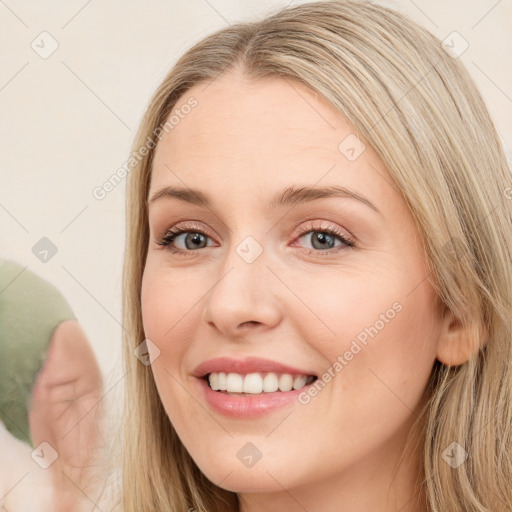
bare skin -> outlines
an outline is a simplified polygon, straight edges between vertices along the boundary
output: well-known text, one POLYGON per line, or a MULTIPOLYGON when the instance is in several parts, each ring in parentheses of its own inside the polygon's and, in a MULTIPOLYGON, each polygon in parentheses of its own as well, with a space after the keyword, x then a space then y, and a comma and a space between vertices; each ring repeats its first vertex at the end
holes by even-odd
POLYGON ((96 478, 101 472, 101 468, 97 464, 101 450, 100 428, 103 412, 101 408, 102 386, 102 377, 97 361, 81 326, 73 319, 61 323, 53 333, 48 356, 34 386, 29 419, 34 447, 45 441, 57 451, 58 457, 48 469, 53 483, 54 509, 60 512, 75 512, 91 508, 96 496, 97 484, 96 478))
POLYGON ((337 146, 357 130, 329 104, 300 84, 275 78, 253 83, 236 72, 190 89, 178 103, 177 108, 194 95, 199 105, 162 138, 156 149, 149 197, 167 185, 198 189, 212 200, 209 208, 165 196, 149 205, 150 238, 142 288, 142 310, 145 334, 161 351, 151 366, 162 403, 178 435, 203 473, 220 487, 240 493, 241 512, 278 511, 424 512, 426 508, 420 487, 422 449, 398 461, 399 452, 422 405, 423 394, 435 360, 457 364, 465 358, 465 334, 459 322, 442 306, 428 278, 420 237, 412 216, 381 160, 368 143, 358 158, 350 161, 337 146), (401 308, 367 343, 307 405, 296 403, 262 418, 251 419, 229 418, 212 410, 199 393, 193 371, 198 364, 216 356, 257 356, 311 370, 320 375, 349 349, 353 340, 396 304, 401 308), (287 187, 341 185, 367 198, 379 211, 356 199, 331 197, 270 209, 270 198, 287 187), (169 229, 186 222, 195 224, 189 234, 204 232, 204 246, 185 245, 187 234, 178 236, 171 245, 185 254, 176 254, 157 244, 169 229), (355 240, 352 248, 337 240, 323 252, 313 244, 313 234, 334 228, 355 240), (247 236, 254 237, 264 252, 250 264, 235 250, 247 236), (250 441, 263 455, 256 465, 247 468, 236 455, 250 441))

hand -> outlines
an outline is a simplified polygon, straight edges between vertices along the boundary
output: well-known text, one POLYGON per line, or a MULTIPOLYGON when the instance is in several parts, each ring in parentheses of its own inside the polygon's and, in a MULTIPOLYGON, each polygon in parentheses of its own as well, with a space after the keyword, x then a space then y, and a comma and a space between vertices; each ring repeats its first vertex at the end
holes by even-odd
POLYGON ((81 327, 75 320, 66 320, 57 327, 52 336, 47 358, 33 388, 29 413, 29 423, 34 447, 45 441, 56 450, 58 457, 48 469, 53 483, 55 512, 76 512, 83 509, 87 504, 89 510, 95 497, 96 477, 101 474, 101 432, 103 384, 100 370, 93 352, 81 327))

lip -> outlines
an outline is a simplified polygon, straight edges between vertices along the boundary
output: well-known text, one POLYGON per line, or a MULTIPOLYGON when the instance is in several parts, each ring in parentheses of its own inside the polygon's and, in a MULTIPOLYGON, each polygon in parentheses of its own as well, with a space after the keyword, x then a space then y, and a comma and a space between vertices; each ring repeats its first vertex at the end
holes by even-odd
POLYGON ((316 381, 306 385, 300 389, 286 392, 279 391, 267 393, 255 394, 247 394, 246 396, 230 395, 219 391, 215 391, 211 389, 206 379, 198 377, 194 379, 198 388, 198 393, 201 394, 211 409, 215 412, 229 417, 243 419, 248 419, 260 417, 268 415, 279 409, 286 407, 298 402, 298 398, 300 394, 308 390, 310 386, 314 385, 316 381))
POLYGON ((192 374, 194 377, 203 378, 208 374, 214 372, 220 372, 245 374, 259 372, 265 372, 286 373, 294 375, 312 375, 318 377, 315 373, 308 370, 297 368, 274 361, 257 357, 248 357, 244 359, 236 359, 228 357, 220 357, 203 362, 195 368, 192 374))
POLYGON ((234 395, 212 390, 207 381, 207 374, 214 372, 238 373, 244 375, 249 373, 266 372, 285 373, 295 375, 318 376, 311 371, 294 367, 270 360, 257 357, 248 357, 244 359, 236 359, 228 357, 220 357, 203 362, 195 368, 192 374, 198 387, 198 392, 214 412, 230 417, 242 419, 255 418, 268 415, 275 411, 284 407, 290 406, 298 401, 298 396, 314 384, 314 381, 297 390, 293 390, 285 392, 281 391, 257 394, 234 395))

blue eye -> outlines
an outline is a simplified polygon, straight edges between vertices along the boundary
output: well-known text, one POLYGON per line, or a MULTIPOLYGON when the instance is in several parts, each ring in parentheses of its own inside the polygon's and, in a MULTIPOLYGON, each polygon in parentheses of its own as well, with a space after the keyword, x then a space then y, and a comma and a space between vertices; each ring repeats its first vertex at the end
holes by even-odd
POLYGON ((309 254, 313 253, 322 254, 334 253, 339 251, 339 250, 347 247, 351 247, 355 244, 353 240, 336 228, 327 228, 318 227, 314 228, 301 228, 300 231, 302 233, 299 239, 311 234, 310 239, 313 246, 313 250, 309 249, 309 254), (335 242, 337 238, 341 243, 336 250, 335 242), (325 248, 320 245, 325 244, 329 245, 333 243, 332 247, 325 248))
MULTIPOLYGON (((184 255, 208 247, 206 239, 211 238, 202 230, 193 225, 186 225, 183 223, 169 229, 160 240, 155 243, 160 246, 166 248, 174 254, 184 255), (177 239, 183 235, 187 235, 182 239, 186 249, 177 248, 174 244, 177 239)), ((335 227, 310 226, 306 228, 303 227, 299 229, 300 235, 297 239, 303 238, 307 235, 313 234, 312 239, 313 249, 306 249, 309 254, 332 254, 344 249, 349 248, 354 246, 354 240, 347 234, 335 227), (341 243, 338 246, 330 244, 335 244, 337 238, 341 243), (322 247, 322 244, 330 245, 326 249, 322 247)))
POLYGON ((204 247, 197 247, 209 236, 201 230, 193 226, 180 228, 174 226, 165 233, 161 240, 156 243, 164 248, 168 248, 173 253, 183 254, 191 251, 190 248, 181 249, 177 248, 173 245, 177 238, 184 234, 185 234, 184 241, 186 247, 188 242, 193 246, 200 249, 204 247))

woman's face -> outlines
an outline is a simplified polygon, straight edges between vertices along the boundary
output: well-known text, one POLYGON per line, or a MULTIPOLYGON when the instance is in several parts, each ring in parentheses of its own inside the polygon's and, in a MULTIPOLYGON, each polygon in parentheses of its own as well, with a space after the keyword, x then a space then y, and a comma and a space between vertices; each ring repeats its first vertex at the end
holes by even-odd
POLYGON ((327 102, 295 81, 274 78, 254 83, 233 72, 210 83, 194 86, 175 106, 181 114, 156 147, 149 199, 166 187, 183 190, 180 194, 164 193, 149 203, 150 240, 142 287, 142 310, 145 335, 154 344, 152 370, 162 403, 181 440, 203 473, 221 487, 243 493, 286 493, 305 501, 309 491, 334 484, 340 489, 369 488, 386 493, 398 452, 418 411, 436 355, 442 315, 434 290, 429 281, 419 235, 408 209, 379 158, 368 143, 357 138, 355 128, 327 102), (229 386, 231 392, 211 389, 207 382, 208 374, 213 374, 213 388, 229 386), (193 96, 197 102, 196 107, 180 109, 193 96), (189 230, 171 240, 172 232, 189 230))

